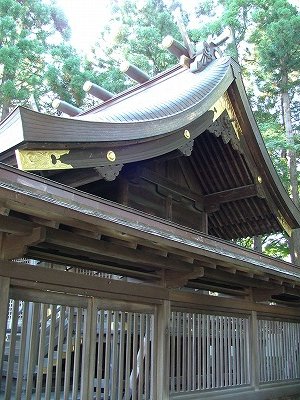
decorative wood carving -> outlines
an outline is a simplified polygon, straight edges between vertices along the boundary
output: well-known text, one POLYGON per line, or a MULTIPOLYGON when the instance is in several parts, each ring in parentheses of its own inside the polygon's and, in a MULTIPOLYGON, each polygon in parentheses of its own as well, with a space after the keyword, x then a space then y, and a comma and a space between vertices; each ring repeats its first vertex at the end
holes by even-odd
POLYGON ((95 169, 99 174, 101 177, 107 181, 113 181, 119 174, 123 166, 123 164, 111 164, 109 165, 97 167, 95 169))
POLYGON ((238 137, 236 135, 232 125, 232 121, 229 117, 227 112, 223 112, 220 116, 220 117, 215 120, 208 129, 211 133, 212 133, 217 137, 221 137, 224 143, 227 144, 230 142, 234 150, 238 151, 241 153, 243 153, 238 137))
POLYGON ((177 149, 185 156, 190 156, 193 150, 194 142, 194 140, 190 140, 186 143, 177 149))

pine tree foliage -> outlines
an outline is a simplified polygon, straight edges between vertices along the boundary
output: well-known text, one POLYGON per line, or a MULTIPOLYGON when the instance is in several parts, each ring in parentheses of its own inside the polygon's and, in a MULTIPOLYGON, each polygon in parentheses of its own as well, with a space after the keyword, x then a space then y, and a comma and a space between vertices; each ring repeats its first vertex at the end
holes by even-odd
POLYGON ((147 0, 138 2, 131 0, 124 0, 121 2, 114 2, 112 6, 112 18, 101 36, 98 47, 102 47, 106 57, 110 57, 116 64, 126 60, 136 65, 151 76, 163 71, 172 65, 176 65, 177 59, 165 50, 161 48, 160 44, 165 36, 170 35, 181 40, 178 28, 170 11, 165 4, 163 0, 147 0))
POLYGON ((54 6, 45 4, 39 0, 28 0, 24 1, 10 0, 0 0, 0 46, 1 74, 0 101, 2 118, 6 116, 12 108, 18 104, 27 104, 31 95, 38 96, 39 89, 43 86, 44 72, 47 61, 46 56, 49 52, 50 44, 50 39, 57 35, 63 40, 67 40, 70 34, 70 30, 67 22, 62 12, 54 6))

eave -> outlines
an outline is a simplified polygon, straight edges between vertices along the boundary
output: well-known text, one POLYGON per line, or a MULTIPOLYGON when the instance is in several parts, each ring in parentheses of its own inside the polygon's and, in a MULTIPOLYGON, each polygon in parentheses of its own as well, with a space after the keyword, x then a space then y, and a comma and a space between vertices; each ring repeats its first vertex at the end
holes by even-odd
POLYGON ((299 294, 300 284, 300 272, 294 265, 256 253, 227 242, 137 211, 61 185, 43 178, 19 171, 11 167, 0 165, 0 203, 2 213, 0 227, 5 236, 7 243, 14 243, 12 247, 6 246, 4 260, 27 256, 38 260, 61 263, 63 259, 68 260, 67 265, 85 265, 96 270, 121 274, 142 280, 158 282, 161 276, 159 271, 164 270, 168 277, 171 286, 179 283, 189 286, 219 287, 221 292, 240 292, 251 286, 257 292, 264 288, 273 289, 276 293, 282 289, 287 293, 299 294), (113 254, 124 252, 124 259, 116 258, 113 254), (74 247, 75 242, 80 243, 81 249, 74 247), (134 267, 136 259, 139 263, 134 267), (178 273, 181 277, 178 282, 178 273))

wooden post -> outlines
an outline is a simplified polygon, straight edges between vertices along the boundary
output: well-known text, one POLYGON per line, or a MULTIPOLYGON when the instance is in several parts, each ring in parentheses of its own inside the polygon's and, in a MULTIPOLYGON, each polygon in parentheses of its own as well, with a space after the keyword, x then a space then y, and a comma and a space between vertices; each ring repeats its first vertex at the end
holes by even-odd
POLYGON ((257 312, 253 310, 251 315, 250 332, 250 365, 251 377, 250 375, 251 383, 252 387, 256 390, 258 390, 259 382, 259 367, 260 369, 259 360, 259 356, 258 333, 258 327, 257 312))
POLYGON ((7 312, 8 308, 9 300, 9 294, 10 278, 0 277, 0 371, 2 368, 3 358, 4 352, 3 350, 5 345, 6 327, 7 312))
POLYGON ((165 300, 161 306, 157 306, 156 313, 156 339, 155 343, 157 365, 156 372, 157 370, 156 399, 159 400, 169 400, 169 383, 170 345, 170 301, 165 300))
POLYGON ((86 310, 86 319, 84 324, 83 343, 82 368, 81 385, 81 400, 89 400, 93 398, 93 393, 95 369, 95 362, 96 330, 96 323, 97 309, 94 298, 90 298, 88 301, 88 306, 86 310))

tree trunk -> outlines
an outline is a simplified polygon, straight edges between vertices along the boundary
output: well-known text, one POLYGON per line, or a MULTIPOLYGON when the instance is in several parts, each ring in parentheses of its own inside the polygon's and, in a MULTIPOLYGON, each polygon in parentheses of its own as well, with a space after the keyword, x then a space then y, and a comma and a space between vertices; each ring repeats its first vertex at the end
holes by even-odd
MULTIPOLYGON (((299 208, 298 175, 297 168, 297 159, 296 152, 294 148, 294 135, 291 115, 290 100, 287 87, 288 78, 287 75, 283 75, 282 79, 284 91, 282 93, 283 118, 287 140, 289 147, 287 154, 288 158, 289 171, 290 177, 291 195, 295 205, 299 208)), ((293 232, 290 242, 291 258, 293 263, 300 265, 300 239, 299 241, 300 233, 298 229, 293 232)))
POLYGON ((9 113, 9 109, 10 110, 8 102, 4 102, 2 106, 1 117, 0 121, 4 119, 9 113))

